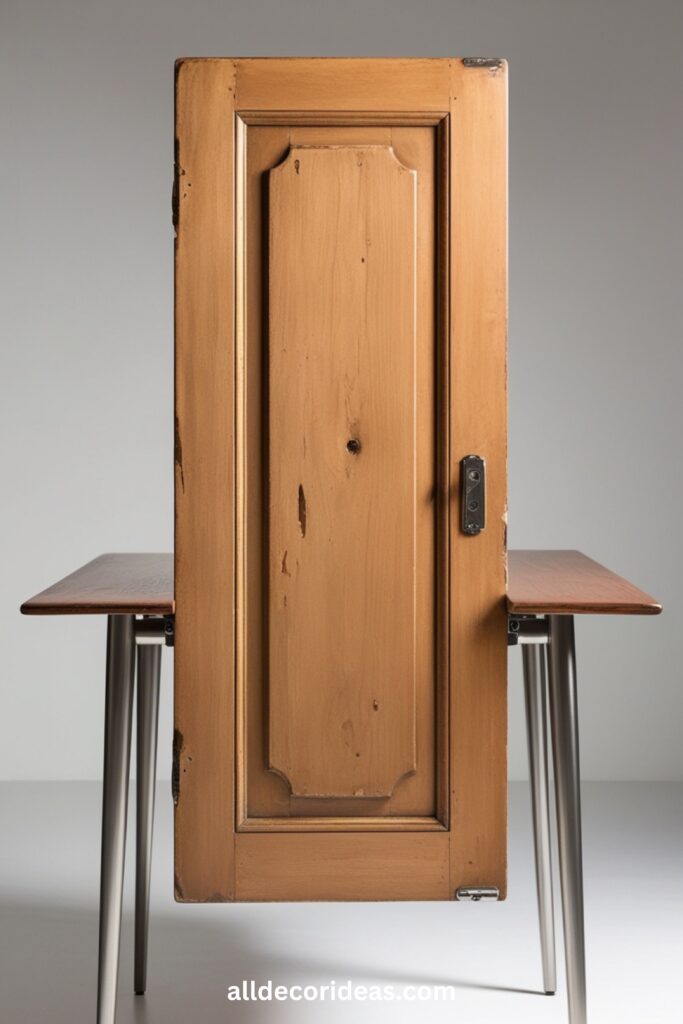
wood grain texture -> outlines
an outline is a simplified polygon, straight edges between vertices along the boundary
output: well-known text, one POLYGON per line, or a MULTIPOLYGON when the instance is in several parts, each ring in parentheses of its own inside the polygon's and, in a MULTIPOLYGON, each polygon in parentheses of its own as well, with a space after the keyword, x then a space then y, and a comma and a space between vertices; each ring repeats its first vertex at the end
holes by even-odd
MULTIPOLYGON (((176 716, 183 726, 176 855, 180 897, 203 899, 371 898, 371 890, 397 898, 451 898, 458 884, 494 884, 505 894, 506 818, 506 685, 505 572, 506 68, 465 68, 460 61, 223 60, 182 62, 179 77, 180 172, 177 280, 179 456, 176 481, 177 543, 176 547, 177 613, 184 667, 177 669, 176 716), (448 566, 450 605, 444 603, 433 671, 451 679, 447 715, 437 727, 441 756, 450 748, 450 784, 439 783, 439 792, 451 807, 442 814, 448 829, 398 832, 240 832, 234 812, 233 672, 244 675, 258 638, 248 597, 252 568, 244 562, 234 590, 233 527, 246 546, 259 527, 249 512, 250 463, 235 511, 233 425, 240 452, 253 451, 250 412, 254 405, 249 366, 251 335, 250 255, 243 245, 254 228, 245 202, 244 139, 248 117, 264 116, 257 127, 275 123, 288 144, 286 113, 299 131, 317 128, 325 111, 344 132, 369 127, 392 130, 433 124, 450 147, 435 161, 451 226, 432 239, 441 279, 433 297, 438 329, 447 333, 449 354, 436 378, 436 422, 449 422, 448 441, 437 444, 435 506, 446 510, 450 526, 434 540, 437 560, 448 566), (489 469, 489 527, 476 539, 459 534, 458 462, 472 451, 485 456, 489 469), (240 163, 235 187, 234 137, 240 163), (191 624, 199 631, 195 642, 188 637, 191 624)), ((240 752, 251 748, 242 725, 235 741, 240 752)))
POLYGON ((270 110, 317 111, 444 111, 448 109, 449 83, 449 61, 444 59, 398 58, 379 59, 375 58, 245 58, 236 61, 236 102, 238 109, 247 111, 270 110))
POLYGON ((77 614, 143 614, 158 615, 173 614, 174 608, 173 555, 164 553, 110 553, 101 555, 45 590, 26 601, 21 607, 21 613, 32 615, 77 614))
POLYGON ((509 613, 526 614, 659 614, 663 608, 658 601, 623 578, 576 550, 514 550, 509 552, 509 571, 507 603, 509 613))
POLYGON ((244 901, 283 900, 449 900, 452 896, 449 890, 448 833, 436 834, 425 833, 389 834, 354 833, 350 834, 239 834, 236 838, 237 873, 237 898, 244 901))
MULTIPOLYGON (((447 818, 447 744, 442 740, 447 669, 440 661, 435 674, 436 617, 446 608, 447 567, 436 553, 435 530, 447 514, 442 497, 446 491, 447 468, 435 465, 436 428, 435 387, 443 375, 445 336, 437 325, 436 228, 446 214, 442 195, 448 180, 437 168, 445 152, 440 127, 399 114, 400 125, 331 123, 328 113, 307 117, 304 125, 289 126, 288 119, 299 122, 302 115, 281 112, 264 115, 266 123, 238 125, 237 222, 247 228, 238 230, 239 295, 244 295, 244 309, 236 316, 245 337, 238 332, 238 529, 238 600, 237 779, 238 821, 240 829, 342 830, 367 828, 370 820, 378 830, 439 829, 447 818), (281 574, 282 559, 269 561, 267 546, 267 431, 269 394, 279 388, 280 373, 267 374, 268 351, 264 341, 268 311, 264 245, 268 204, 265 200, 269 171, 284 161, 292 147, 391 147, 400 162, 417 176, 416 244, 416 356, 414 373, 417 413, 415 433, 415 658, 416 768, 395 786, 390 797, 294 797, 285 778, 267 769, 268 661, 267 573, 281 574), (439 736, 435 743, 438 704, 439 736)), ((313 371, 326 350, 317 334, 302 364, 313 371)), ((443 414, 438 421, 439 442, 443 442, 448 421, 443 414)), ((382 324, 376 337, 368 333, 368 346, 387 337, 382 324)), ((391 484, 380 506, 394 509, 391 484)), ((270 441, 276 450, 283 433, 279 430, 270 441)), ((345 310, 337 306, 335 317, 342 322, 345 310)), ((350 601, 353 591, 347 583, 343 588, 350 601)), ((393 400, 383 387, 384 401, 393 400)), ((355 309, 349 319, 360 319, 355 309)))
POLYGON ((176 519, 175 544, 176 626, 175 653, 175 748, 179 763, 179 793, 175 814, 176 898, 183 901, 226 900, 234 897, 234 664, 235 650, 234 537, 234 266, 233 259, 234 109, 233 105, 235 70, 232 61, 184 61, 177 67, 176 106, 178 220, 176 245, 175 372, 176 435, 175 499, 176 519))
POLYGON ((469 68, 454 60, 451 83, 451 347, 451 500, 454 513, 459 509, 459 462, 472 452, 485 458, 487 470, 487 528, 474 538, 461 533, 457 514, 452 515, 450 543, 451 601, 450 635, 451 697, 451 888, 467 885, 494 885, 505 898, 507 827, 507 658, 506 638, 507 397, 507 68, 469 68))
POLYGON ((415 172, 402 165, 388 146, 295 147, 269 175, 269 547, 269 767, 286 778, 295 797, 389 797, 402 776, 415 771, 416 449, 415 172))
MULTIPOLYGON (((657 600, 628 581, 576 550, 552 550, 510 550, 508 556, 508 611, 520 614, 660 614, 663 607, 657 600)), ((80 614, 174 614, 173 553, 107 553, 99 556, 22 604, 21 613, 31 615, 80 614)))

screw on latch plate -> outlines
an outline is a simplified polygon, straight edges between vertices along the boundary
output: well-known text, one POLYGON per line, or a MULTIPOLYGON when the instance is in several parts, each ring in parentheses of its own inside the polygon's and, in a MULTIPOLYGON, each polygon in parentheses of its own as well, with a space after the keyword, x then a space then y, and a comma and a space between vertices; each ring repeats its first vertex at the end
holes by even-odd
POLYGON ((459 901, 469 901, 473 902, 498 900, 500 895, 498 887, 484 886, 479 887, 471 886, 459 887, 455 892, 455 898, 459 901))

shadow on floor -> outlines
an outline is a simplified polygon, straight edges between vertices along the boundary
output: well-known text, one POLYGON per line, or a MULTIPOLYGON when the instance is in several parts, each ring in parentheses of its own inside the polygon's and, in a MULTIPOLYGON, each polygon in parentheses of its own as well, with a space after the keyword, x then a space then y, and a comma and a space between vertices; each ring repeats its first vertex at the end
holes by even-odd
MULTIPOLYGON (((230 1024, 301 1021, 304 1004, 292 1002, 229 1002, 226 997, 228 987, 252 978, 258 986, 271 979, 274 984, 326 984, 333 978, 368 985, 452 985, 458 988, 533 995, 531 990, 459 979, 413 976, 381 969, 371 974, 366 964, 294 958, 264 950, 258 932, 233 919, 228 926, 219 906, 201 908, 201 917, 154 913, 150 935, 148 993, 144 998, 132 994, 133 924, 131 916, 124 913, 117 1024, 230 1024)), ((0 958, 1 962, 0 1019, 7 1024, 63 1024, 94 1020, 98 931, 95 908, 3 900, 0 904, 0 958)), ((340 1015, 345 1011, 356 1017, 359 1004, 334 1004, 340 1015)))

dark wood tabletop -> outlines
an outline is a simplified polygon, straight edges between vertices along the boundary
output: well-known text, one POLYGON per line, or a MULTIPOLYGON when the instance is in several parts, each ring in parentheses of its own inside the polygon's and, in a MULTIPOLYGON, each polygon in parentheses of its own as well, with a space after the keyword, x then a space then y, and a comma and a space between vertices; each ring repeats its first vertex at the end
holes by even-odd
POLYGON ((657 614, 662 610, 661 604, 648 594, 595 561, 575 550, 510 550, 509 555, 508 580, 508 611, 519 614, 657 614))
MULTIPOLYGON (((658 614, 662 607, 655 599, 632 584, 581 553, 573 550, 510 550, 509 555, 507 610, 514 614, 658 614)), ((174 606, 173 554, 169 553, 118 553, 102 555, 24 603, 20 610, 25 614, 173 614, 174 606)))
POLYGON ((21 605, 21 613, 51 615, 62 614, 172 614, 174 610, 174 580, 173 557, 172 553, 112 553, 101 555, 21 605))

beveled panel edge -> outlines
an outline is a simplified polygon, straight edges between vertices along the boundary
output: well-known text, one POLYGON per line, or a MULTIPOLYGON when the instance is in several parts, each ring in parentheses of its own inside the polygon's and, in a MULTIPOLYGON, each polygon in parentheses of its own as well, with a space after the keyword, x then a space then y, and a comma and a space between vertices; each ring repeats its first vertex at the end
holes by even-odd
POLYGON ((387 831, 415 832, 432 831, 447 831, 447 827, 436 817, 427 815, 382 816, 352 817, 336 816, 324 817, 320 816, 280 818, 276 817, 247 817, 238 823, 239 832, 286 832, 387 831))
MULTIPOLYGON (((265 832, 265 828, 253 822, 273 821, 279 833, 301 831, 298 821, 305 822, 305 831, 329 831, 330 818, 253 818, 249 816, 247 796, 247 702, 240 630, 244 631, 244 501, 246 497, 240 448, 244 435, 244 358, 246 339, 245 227, 247 130, 248 126, 295 125, 321 127, 349 124, 367 126, 433 126, 436 130, 435 211, 437 241, 435 295, 437 310, 435 337, 435 359, 444 395, 435 395, 445 411, 441 432, 437 430, 437 475, 441 509, 436 509, 436 532, 442 536, 437 548, 437 565, 446 566, 441 572, 437 598, 437 614, 441 622, 440 635, 437 627, 435 678, 436 695, 435 706, 436 730, 435 816, 396 817, 391 824, 377 824, 377 831, 448 831, 450 827, 450 745, 449 740, 450 686, 449 677, 450 607, 449 562, 441 559, 442 552, 449 560, 450 532, 450 434, 448 414, 450 387, 449 356, 450 334, 449 290, 450 276, 450 234, 448 226, 450 182, 450 111, 341 111, 235 110, 235 220, 236 316, 235 339, 236 377, 236 523, 235 542, 237 594, 236 599, 235 786, 235 827, 237 832, 265 832), (397 828, 396 821, 411 823, 397 828)), ((359 831, 369 831, 364 818, 341 818, 342 822, 359 822, 359 831)))
POLYGON ((258 110, 237 110, 236 114, 246 125, 263 126, 280 126, 284 125, 317 127, 350 125, 359 126, 435 126, 449 117, 449 111, 401 112, 383 111, 371 112, 364 110, 334 111, 320 110, 316 111, 258 110))
POLYGON ((236 465, 235 486, 235 586, 236 590, 235 629, 235 827, 247 815, 247 714, 245 657, 246 645, 246 476, 245 441, 246 433, 245 378, 247 333, 246 324, 247 299, 246 288, 246 188, 247 124, 237 111, 235 117, 235 259, 236 286, 235 331, 235 461, 236 465))
POLYGON ((445 828, 450 828, 450 690, 450 631, 451 597, 450 574, 451 563, 450 544, 452 504, 450 497, 451 448, 450 409, 451 384, 450 373, 450 175, 451 159, 450 146, 451 118, 448 112, 436 123, 435 210, 436 227, 435 280, 435 412, 437 427, 435 431, 436 487, 435 524, 436 594, 435 606, 436 624, 434 675, 435 686, 436 816, 445 828))
MULTIPOLYGON (((367 154, 368 175, 361 189, 374 190, 380 181, 385 181, 382 202, 392 197, 392 206, 386 208, 386 220, 405 226, 405 236, 395 239, 381 280, 396 281, 395 273, 409 272, 411 289, 405 281, 404 296, 409 296, 406 322, 406 346, 413 377, 405 382, 409 386, 411 415, 410 448, 406 452, 406 465, 412 485, 410 528, 404 540, 415 545, 417 505, 415 489, 417 457, 416 439, 417 293, 416 264, 417 226, 417 170, 400 162, 391 144, 330 143, 326 144, 290 144, 285 159, 265 172, 268 180, 268 221, 265 228, 271 236, 278 231, 281 216, 287 225, 300 224, 292 210, 299 209, 306 225, 311 225, 305 204, 299 203, 299 163, 312 158, 317 190, 323 195, 329 181, 351 185, 347 175, 357 176, 358 153, 367 154)), ((415 658, 416 654, 416 587, 415 552, 412 548, 402 576, 410 596, 411 626, 403 635, 411 639, 404 663, 413 667, 410 676, 410 710, 403 712, 383 727, 385 736, 394 738, 394 746, 367 776, 343 784, 335 769, 332 779, 327 778, 329 768, 319 759, 290 757, 288 735, 293 732, 299 739, 298 750, 305 749, 311 725, 299 731, 303 718, 295 713, 291 719, 280 706, 282 679, 276 659, 271 657, 265 683, 268 693, 267 768, 282 778, 295 798, 351 800, 360 792, 365 798, 389 799, 403 780, 417 771, 415 658), (398 747, 395 737, 403 734, 404 727, 408 732, 405 749, 398 747)), ((343 219, 336 227, 335 245, 344 250, 353 234, 353 223, 343 219)), ((273 431, 268 430, 268 478, 273 477, 273 451, 276 467, 282 464, 282 449, 273 448, 273 431)), ((271 247, 264 271, 267 282, 276 280, 271 247)), ((275 394, 281 395, 281 389, 271 385, 269 405, 262 415, 272 417, 275 394)), ((279 347, 268 342, 269 380, 274 380, 270 354, 279 347)), ((266 558, 271 566, 275 564, 275 552, 266 546, 266 558)), ((362 689, 372 685, 366 672, 359 683, 362 689)), ((265 531, 269 540, 279 529, 271 524, 265 531)), ((268 494, 265 504, 272 516, 273 500, 268 494)), ((310 308, 313 300, 308 292, 302 306, 310 308)), ((264 610, 264 619, 272 629, 271 613, 264 610)), ((303 250, 309 249, 306 233, 301 238, 303 250)), ((291 275, 291 263, 287 262, 283 272, 291 275)), ((270 324, 266 336, 271 339, 273 328, 270 324)), ((332 279, 338 276, 334 268, 330 268, 332 279)), ((301 422, 301 430, 307 430, 306 420, 301 422)), ((384 653, 399 645, 396 640, 384 653)), ((287 374, 286 364, 280 370, 287 374)))

